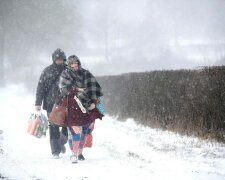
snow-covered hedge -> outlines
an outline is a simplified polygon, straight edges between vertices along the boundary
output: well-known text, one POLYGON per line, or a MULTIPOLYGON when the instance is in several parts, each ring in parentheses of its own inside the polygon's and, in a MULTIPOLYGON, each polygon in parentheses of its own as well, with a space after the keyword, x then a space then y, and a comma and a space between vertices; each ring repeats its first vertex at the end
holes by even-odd
POLYGON ((105 96, 104 96, 107 112, 111 115, 115 115, 121 118, 133 118, 142 124, 154 127, 159 127, 187 134, 193 134, 203 137, 208 136, 218 139, 223 139, 223 134, 225 130, 225 66, 221 66, 217 67, 206 67, 196 70, 185 70, 157 71, 138 73, 132 73, 115 76, 98 77, 103 88, 105 96))

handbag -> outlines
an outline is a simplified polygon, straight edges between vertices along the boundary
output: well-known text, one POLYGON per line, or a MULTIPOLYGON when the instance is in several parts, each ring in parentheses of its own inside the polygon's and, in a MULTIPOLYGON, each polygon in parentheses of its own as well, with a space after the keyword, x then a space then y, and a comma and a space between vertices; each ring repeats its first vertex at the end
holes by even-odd
POLYGON ((65 125, 65 123, 68 113, 68 108, 67 110, 68 102, 68 97, 67 100, 67 104, 66 106, 62 105, 65 103, 63 103, 59 105, 58 104, 54 104, 54 105, 48 119, 49 122, 56 125, 63 126, 65 125))

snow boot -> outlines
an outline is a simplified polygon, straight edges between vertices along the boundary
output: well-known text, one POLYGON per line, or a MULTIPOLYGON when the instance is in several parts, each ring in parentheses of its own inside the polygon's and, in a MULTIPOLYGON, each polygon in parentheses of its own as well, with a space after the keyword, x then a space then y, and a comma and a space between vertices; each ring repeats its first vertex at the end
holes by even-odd
POLYGON ((85 160, 84 156, 81 154, 78 155, 78 160, 83 161, 85 160))
POLYGON ((55 153, 53 155, 53 159, 59 159, 59 154, 55 153))
POLYGON ((70 157, 71 164, 72 163, 77 163, 77 156, 74 154, 73 153, 70 157))

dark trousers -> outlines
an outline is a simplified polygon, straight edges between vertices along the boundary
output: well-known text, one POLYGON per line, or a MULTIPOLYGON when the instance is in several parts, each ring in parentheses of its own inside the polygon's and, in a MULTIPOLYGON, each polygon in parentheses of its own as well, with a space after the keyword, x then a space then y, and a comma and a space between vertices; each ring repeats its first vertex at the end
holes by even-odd
MULTIPOLYGON (((57 125, 55 125, 51 123, 49 125, 50 144, 51 148, 51 153, 54 154, 59 154, 61 151, 62 146, 66 144, 68 139, 68 132, 66 127, 61 127, 57 125)), ((49 117, 49 113, 47 113, 48 115, 49 117)))

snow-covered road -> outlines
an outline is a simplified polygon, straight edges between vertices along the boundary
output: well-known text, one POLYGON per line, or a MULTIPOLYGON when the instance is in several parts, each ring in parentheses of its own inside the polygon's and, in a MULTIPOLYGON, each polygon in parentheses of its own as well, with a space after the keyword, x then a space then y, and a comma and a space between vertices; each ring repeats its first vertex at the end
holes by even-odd
POLYGON ((0 110, 1 108, 0 129, 4 131, 0 136, 0 179, 21 180, 31 179, 36 180, 112 180, 128 179, 130 180, 145 179, 153 179, 190 180, 194 179, 211 180, 220 180, 225 179, 225 145, 214 142, 199 140, 198 139, 179 135, 174 133, 148 128, 138 125, 130 118, 125 122, 116 121, 116 118, 107 116, 101 121, 97 119, 95 129, 93 132, 94 140, 94 144, 92 148, 83 150, 86 160, 77 164, 71 164, 69 159, 70 153, 68 143, 66 147, 67 153, 62 155, 58 160, 52 159, 50 152, 49 137, 37 139, 27 134, 26 129, 29 116, 33 109, 34 100, 34 96, 29 95, 22 86, 9 86, 4 89, 0 89, 0 110))

